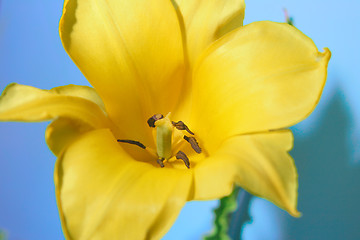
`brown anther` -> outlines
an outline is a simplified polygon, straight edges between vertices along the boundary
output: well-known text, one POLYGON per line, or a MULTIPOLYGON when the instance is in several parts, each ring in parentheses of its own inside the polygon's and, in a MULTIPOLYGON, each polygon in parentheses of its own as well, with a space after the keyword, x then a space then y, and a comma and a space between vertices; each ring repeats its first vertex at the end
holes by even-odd
POLYGON ((140 142, 138 141, 130 140, 126 140, 118 139, 117 142, 126 143, 132 144, 138 146, 143 149, 146 149, 146 146, 140 142))
POLYGON ((195 138, 193 137, 189 137, 185 135, 184 134, 184 139, 191 144, 191 146, 194 150, 197 153, 201 153, 202 151, 197 142, 195 138))
POLYGON ((173 126, 179 130, 186 130, 189 134, 194 135, 194 133, 190 131, 190 129, 181 121, 176 122, 172 121, 173 126))
POLYGON ((165 159, 164 158, 160 158, 156 160, 158 161, 157 162, 161 167, 162 169, 164 166, 163 162, 165 159))
POLYGON ((155 123, 158 119, 159 120, 163 118, 163 115, 161 114, 156 114, 154 115, 147 120, 147 122, 149 126, 150 127, 154 128, 155 127, 155 123))
POLYGON ((179 159, 183 160, 183 161, 188 169, 190 168, 190 163, 188 158, 184 152, 180 151, 176 154, 176 158, 179 159))

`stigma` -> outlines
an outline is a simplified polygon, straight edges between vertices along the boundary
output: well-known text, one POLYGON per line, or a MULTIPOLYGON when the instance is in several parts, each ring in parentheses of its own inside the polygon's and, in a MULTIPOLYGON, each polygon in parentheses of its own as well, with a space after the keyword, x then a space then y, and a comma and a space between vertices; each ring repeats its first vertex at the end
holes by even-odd
POLYGON ((181 142, 183 139, 190 144, 194 151, 198 154, 202 152, 200 147, 194 136, 188 136, 185 134, 191 135, 195 135, 188 127, 185 123, 181 121, 175 122, 170 120, 171 113, 168 113, 165 117, 161 114, 156 114, 150 117, 147 121, 149 127, 154 129, 154 136, 156 144, 156 150, 151 149, 147 147, 143 144, 137 141, 133 140, 127 140, 119 139, 116 141, 123 143, 127 143, 135 145, 140 147, 146 150, 157 157, 157 162, 163 169, 164 165, 164 162, 174 157, 179 160, 182 160, 187 168, 190 168, 190 162, 188 157, 183 151, 179 151, 174 155, 173 151, 174 145, 173 143, 174 139, 174 131, 179 131, 182 136, 181 142))

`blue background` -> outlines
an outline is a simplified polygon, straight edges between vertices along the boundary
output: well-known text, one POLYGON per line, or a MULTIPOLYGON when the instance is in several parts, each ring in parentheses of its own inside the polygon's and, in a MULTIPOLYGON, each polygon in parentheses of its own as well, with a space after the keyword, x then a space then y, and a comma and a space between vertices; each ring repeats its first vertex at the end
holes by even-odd
MULTIPOLYGON (((290 1, 280 0, 247 0, 245 23, 263 20, 284 21, 283 9, 285 6, 294 18, 296 27, 312 38, 319 48, 329 47, 332 52, 332 58, 329 65, 328 81, 318 107, 308 119, 292 128, 295 134, 295 146, 291 154, 295 159, 299 174, 299 210, 303 212, 303 217, 299 219, 293 218, 270 203, 255 197, 251 203, 250 212, 253 220, 245 227, 243 235, 245 240, 278 239, 360 239, 360 190, 359 186, 360 178, 360 99, 358 95, 360 91, 360 56, 359 52, 360 34, 360 1, 354 0, 333 1, 315 0, 290 1)), ((0 228, 6 232, 9 238, 14 240, 63 239, 55 198, 53 180, 53 171, 55 158, 48 149, 44 140, 44 133, 47 123, 0 123, 0 228)), ((87 81, 73 63, 62 48, 57 29, 62 9, 62 1, 36 0, 2 0, 0 10, 0 92, 12 81, 45 89, 68 84, 88 85, 87 81)), ((211 209, 217 205, 216 201, 188 203, 181 213, 176 223, 164 239, 200 239, 204 233, 210 231, 212 216, 211 209)))

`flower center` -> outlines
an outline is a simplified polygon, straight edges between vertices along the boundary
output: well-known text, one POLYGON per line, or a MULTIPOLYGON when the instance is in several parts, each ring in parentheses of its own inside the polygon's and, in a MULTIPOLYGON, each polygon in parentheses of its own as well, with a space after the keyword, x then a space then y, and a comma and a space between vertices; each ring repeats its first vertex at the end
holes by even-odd
MULTIPOLYGON (((183 131, 187 131, 187 134, 194 135, 194 133, 181 121, 175 122, 170 120, 170 112, 165 117, 161 114, 156 114, 149 118, 147 122, 150 127, 155 129, 155 133, 156 151, 152 149, 147 147, 143 144, 137 141, 131 140, 126 140, 118 139, 117 141, 119 142, 132 144, 140 147, 146 150, 153 155, 157 156, 157 163, 162 167, 164 167, 164 161, 168 160, 174 156, 172 151, 173 149, 174 132, 177 131, 178 140, 175 143, 176 146, 180 141, 184 140, 188 142, 196 153, 201 153, 202 151, 197 142, 195 138, 196 137, 184 135, 183 131), (179 139, 179 136, 183 136, 179 139)), ((177 160, 178 159, 183 161, 187 168, 190 168, 190 163, 188 158, 186 154, 182 151, 178 151, 175 156, 177 160)))

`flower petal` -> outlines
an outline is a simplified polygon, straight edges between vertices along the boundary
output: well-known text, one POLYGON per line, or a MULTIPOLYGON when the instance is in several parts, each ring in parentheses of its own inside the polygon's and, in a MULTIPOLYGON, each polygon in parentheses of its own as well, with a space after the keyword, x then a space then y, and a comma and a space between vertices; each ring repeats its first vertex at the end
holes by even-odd
POLYGON ((235 183, 246 190, 255 195, 266 199, 289 212, 292 216, 298 216, 301 214, 296 210, 297 200, 297 191, 298 185, 296 169, 293 160, 288 152, 293 146, 293 137, 290 130, 284 130, 265 133, 238 136, 228 139, 222 146, 213 156, 202 161, 197 164, 194 171, 195 181, 195 199, 201 199, 218 198, 230 194, 235 183))
POLYGON ((176 0, 176 2, 179 7, 184 19, 185 24, 190 62, 195 62, 201 53, 214 41, 226 33, 238 27, 242 26, 244 17, 245 5, 244 0, 217 0, 213 1, 203 0, 176 0))
POLYGON ((147 1, 135 0, 130 1, 124 0, 67 0, 64 5, 63 15, 60 22, 60 33, 63 44, 67 52, 99 94, 103 100, 110 117, 117 125, 128 130, 117 138, 129 138, 138 140, 146 144, 152 141, 151 133, 146 124, 146 120, 155 113, 168 113, 177 102, 181 90, 184 72, 184 57, 181 33, 176 13, 170 1, 164 0, 151 0, 147 1))
POLYGON ((55 156, 59 156, 62 152, 65 149, 77 138, 84 133, 94 129, 89 125, 81 121, 75 119, 67 118, 60 117, 49 124, 46 130, 45 135, 46 142, 48 146, 55 156))
POLYGON ((82 97, 75 96, 75 88, 82 92, 89 91, 88 97, 93 94, 91 88, 79 86, 72 86, 73 91, 72 96, 70 93, 66 94, 58 93, 57 90, 42 90, 32 87, 13 83, 7 86, 0 98, 0 121, 42 121, 54 119, 60 116, 80 120, 85 123, 94 128, 101 128, 110 127, 110 124, 105 114, 95 102, 82 97))
POLYGON ((99 106, 104 112, 106 112, 104 104, 102 100, 95 90, 96 89, 86 86, 73 85, 71 84, 72 85, 61 86, 51 89, 48 91, 55 93, 68 96, 80 97, 88 100, 93 102, 99 106))
POLYGON ((320 98, 327 74, 327 65, 331 54, 327 48, 324 53, 319 53, 312 40, 293 27, 287 24, 268 22, 255 22, 228 34, 211 46, 203 56, 201 61, 195 70, 193 81, 193 109, 192 113, 193 119, 192 127, 206 142, 208 150, 215 149, 220 142, 230 136, 247 133, 260 132, 270 129, 278 129, 293 125, 305 118, 312 112, 320 98), (203 126, 212 126, 207 129, 203 126))
POLYGON ((57 199, 64 231, 67 238, 79 240, 86 239, 160 239, 171 226, 186 201, 192 188, 192 172, 183 170, 155 168, 150 164, 135 161, 129 157, 119 145, 116 140, 108 130, 103 129, 92 131, 83 135, 68 148, 58 160, 55 172, 55 180, 57 199))

